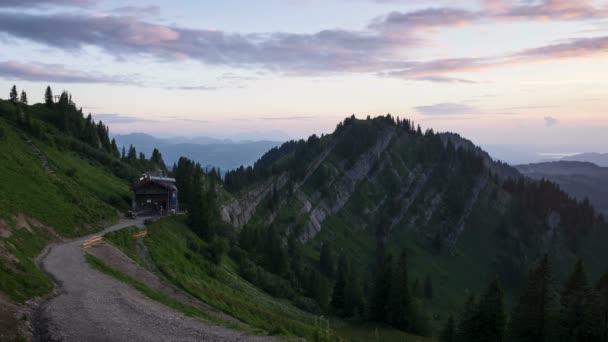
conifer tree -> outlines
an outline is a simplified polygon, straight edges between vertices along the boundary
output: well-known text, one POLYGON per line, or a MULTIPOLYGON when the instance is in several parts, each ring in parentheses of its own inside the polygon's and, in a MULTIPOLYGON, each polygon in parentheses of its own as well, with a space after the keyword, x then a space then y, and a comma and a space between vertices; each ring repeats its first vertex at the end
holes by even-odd
POLYGON ((408 317, 411 313, 411 298, 409 290, 409 281, 408 274, 407 257, 405 251, 401 253, 401 254, 393 272, 390 287, 390 291, 387 303, 386 313, 388 323, 402 330, 407 330, 409 326, 408 317))
POLYGON ((383 263, 375 278, 374 287, 370 303, 370 316, 371 320, 379 322, 386 322, 386 306, 390 291, 390 286, 392 278, 392 266, 393 262, 391 254, 388 254, 383 263))
POLYGON ((559 339, 562 341, 599 341, 600 329, 601 324, 596 310, 595 310, 597 303, 589 285, 587 276, 582 261, 579 260, 575 266, 575 269, 566 282, 560 298, 562 307, 560 315, 560 324, 559 339))
POLYGON ((321 248, 320 254, 319 265, 321 270, 325 275, 329 277, 333 277, 335 273, 335 264, 334 260, 333 253, 331 246, 328 242, 325 242, 321 248))
POLYGON ((455 323, 454 319, 452 315, 450 315, 442 331, 441 332, 439 340, 441 342, 456 342, 456 330, 455 323))
POLYGON ((17 104, 18 102, 18 96, 17 89, 15 85, 13 85, 13 86, 11 89, 9 99, 13 104, 17 104))
POLYGON ((424 295, 427 300, 432 300, 433 296, 433 288, 432 281, 429 275, 427 275, 425 279, 424 290, 424 295))
POLYGON ((477 337, 478 341, 491 342, 499 342, 505 340, 506 318, 504 300, 504 294, 497 279, 490 284, 483 297, 480 300, 477 312, 477 319, 478 323, 477 337))
POLYGON ((520 296, 511 318, 509 332, 510 340, 514 341, 529 342, 546 342, 555 340, 554 332, 557 307, 556 296, 553 284, 550 263, 547 255, 545 255, 537 267, 530 271, 527 282, 520 296))
POLYGON ((345 295, 345 315, 349 317, 355 316, 355 317, 363 315, 363 293, 360 280, 358 276, 356 271, 350 266, 349 279, 346 284, 345 295))
POLYGON ((28 101, 26 92, 22 90, 20 97, 20 98, 19 102, 24 105, 28 105, 28 101))
POLYGON ((50 86, 47 86, 45 93, 44 100, 45 98, 45 103, 47 106, 48 107, 52 107, 54 103, 53 96, 53 94, 50 86))
POLYGON ((113 138, 111 141, 111 151, 113 155, 117 158, 119 158, 121 156, 115 139, 113 138))
POLYGON ((472 293, 468 298, 466 302, 465 306, 460 318, 457 331, 457 342, 463 342, 476 341, 476 336, 478 323, 476 319, 477 319, 477 306, 475 297, 472 293))
POLYGON ((608 271, 602 275, 596 286, 596 290, 599 308, 599 315, 600 333, 601 341, 608 341, 608 271))
POLYGON ((345 303, 345 295, 346 285, 348 278, 348 264, 345 257, 341 255, 340 261, 338 266, 336 282, 335 282, 332 294, 332 299, 331 304, 336 313, 340 316, 344 315, 345 303))

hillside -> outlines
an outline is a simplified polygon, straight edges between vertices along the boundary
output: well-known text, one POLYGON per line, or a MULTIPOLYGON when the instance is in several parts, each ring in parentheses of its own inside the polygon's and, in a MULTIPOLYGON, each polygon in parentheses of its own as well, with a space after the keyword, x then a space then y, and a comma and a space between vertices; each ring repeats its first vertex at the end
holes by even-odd
POLYGON ((580 200, 588 198, 597 210, 603 213, 605 216, 608 215, 608 168, 598 166, 589 162, 563 161, 556 162, 520 165, 515 167, 524 175, 535 179, 548 179, 558 184, 562 189, 580 200))
MULTIPOLYGON (((193 307, 160 294, 117 270, 112 258, 86 257, 92 267, 130 285, 147 296, 191 317, 257 334, 325 341, 339 337, 357 341, 424 341, 423 336, 436 336, 450 315, 459 313, 469 294, 479 293, 495 279, 500 279, 510 306, 525 281, 527 270, 546 253, 551 257, 557 281, 564 279, 578 257, 584 260, 594 281, 606 268, 608 230, 588 202, 573 199, 552 182, 525 180, 517 170, 499 162, 467 140, 455 134, 421 130, 410 121, 386 116, 358 120, 352 117, 340 122, 332 134, 289 142, 272 148, 251 166, 230 170, 222 180, 215 170, 205 171, 194 161, 181 157, 172 174, 177 182, 181 207, 189 214, 165 219, 148 227, 149 237, 135 241, 131 229, 109 234, 106 239, 120 249, 140 267, 172 285, 182 298, 191 296, 200 307, 193 307), (210 317, 207 306, 220 315, 210 317)), ((166 168, 161 153, 155 149, 149 159, 132 148, 122 157, 115 141, 110 141, 107 127, 88 119, 69 102, 28 106, 0 101, 0 172, 12 181, 0 183, 0 253, 0 299, 7 308, 0 320, 15 337, 15 313, 26 300, 50 293, 53 284, 32 260, 50 241, 95 232, 129 206, 128 181, 143 171, 166 168)))
POLYGON ((117 220, 119 211, 129 209, 131 198, 127 181, 139 173, 136 167, 120 160, 112 150, 112 146, 107 134, 107 127, 100 123, 88 121, 64 93, 60 102, 51 104, 38 104, 31 106, 22 103, 14 104, 8 101, 0 100, 0 207, 0 306, 13 308, 8 311, 0 310, 0 340, 15 336, 17 324, 14 320, 15 311, 28 300, 34 297, 48 295, 53 289, 52 281, 35 265, 34 258, 51 242, 92 233, 117 220))
POLYGON ((227 174, 224 186, 235 195, 222 206, 222 219, 241 229, 239 245, 254 263, 294 284, 292 289, 315 298, 321 309, 336 311, 326 298, 307 287, 305 279, 318 276, 329 284, 329 292, 335 291, 338 264, 344 264, 349 274, 356 274, 364 303, 363 314, 369 316, 379 275, 387 257, 406 252, 412 292, 428 310, 435 333, 450 313, 457 313, 469 293, 478 293, 497 276, 511 298, 522 285, 527 271, 543 253, 550 253, 555 260, 557 277, 562 280, 578 256, 585 258, 595 280, 606 267, 594 261, 606 251, 596 246, 591 250, 584 248, 591 239, 606 241, 606 226, 600 226, 593 208, 568 196, 552 183, 524 181, 516 170, 504 164, 493 162, 489 156, 469 142, 453 134, 435 134, 431 129, 424 133, 407 120, 399 121, 389 116, 363 120, 350 118, 339 124, 333 134, 287 143, 265 155, 252 168, 242 168, 227 174), (432 288, 432 294, 422 294, 423 282, 432 288), (282 256, 289 256, 284 264, 273 262, 282 256), (325 265, 328 254, 333 256, 329 267, 325 265), (268 240, 284 241, 278 247, 268 240))

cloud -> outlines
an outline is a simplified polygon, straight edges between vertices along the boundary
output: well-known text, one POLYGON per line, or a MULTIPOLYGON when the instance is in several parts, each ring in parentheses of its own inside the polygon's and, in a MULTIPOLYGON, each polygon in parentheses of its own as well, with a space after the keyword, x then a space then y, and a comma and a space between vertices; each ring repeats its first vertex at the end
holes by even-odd
POLYGON ((113 9, 109 12, 120 15, 140 17, 143 16, 158 16, 161 11, 159 6, 152 5, 150 6, 125 6, 113 9))
MULTIPOLYGON (((117 58, 126 60, 128 56, 149 56, 165 61, 192 59, 206 64, 255 69, 283 73, 287 75, 301 75, 343 73, 375 73, 386 76, 406 79, 448 83, 473 83, 474 81, 449 75, 456 72, 474 72, 512 64, 536 62, 552 59, 586 57, 606 52, 608 37, 580 38, 501 56, 441 59, 426 61, 408 61, 407 51, 428 44, 427 31, 482 22, 486 20, 571 20, 608 16, 607 12, 593 6, 591 1, 546 0, 533 2, 527 1, 514 4, 499 0, 484 0, 484 6, 478 11, 449 8, 434 8, 402 13, 394 12, 374 20, 364 30, 350 30, 334 29, 305 34, 279 32, 242 34, 213 30, 192 29, 146 22, 130 14, 135 7, 124 7, 111 14, 95 15, 58 13, 41 15, 0 12, 0 33, 69 51, 78 51, 88 46, 95 46, 117 58)), ((152 12, 157 11, 153 6, 148 9, 152 12)))
POLYGON ((468 105, 456 103, 440 103, 432 105, 422 106, 413 107, 417 112, 423 115, 435 116, 442 115, 454 115, 473 114, 477 114, 481 112, 478 108, 468 105))
POLYGON ((369 26, 369 28, 380 30, 407 32, 407 30, 417 30, 444 27, 463 26, 471 23, 479 19, 482 14, 471 11, 453 8, 430 8, 406 13, 394 11, 385 16, 377 18, 369 26))
POLYGON ((93 0, 2 0, 0 3, 0 8, 27 8, 38 7, 61 6, 89 6, 97 2, 93 0))
POLYGON ((99 113, 92 115, 95 120, 99 121, 103 121, 104 123, 117 124, 142 123, 140 122, 159 122, 155 120, 144 118, 129 116, 124 116, 120 114, 112 113, 99 113))
POLYGON ((444 79, 447 81, 451 79, 449 75, 453 73, 472 72, 477 72, 500 67, 519 64, 543 62, 553 60, 590 57, 607 54, 608 52, 608 36, 606 37, 582 38, 573 39, 563 42, 525 50, 501 56, 489 57, 477 57, 442 59, 420 62, 413 62, 403 63, 404 67, 399 70, 394 70, 384 74, 385 76, 407 79, 434 80, 440 80, 444 79))
POLYGON ((426 81, 440 83, 451 83, 470 84, 474 84, 478 82, 470 80, 459 78, 450 77, 442 76, 424 76, 420 77, 417 77, 413 79, 421 81, 426 81))
POLYGON ((546 127, 552 127, 558 124, 559 124, 560 120, 557 118, 551 116, 548 116, 544 117, 544 122, 546 127))
POLYGON ((288 116, 286 117, 267 117, 261 118, 262 120, 269 121, 307 121, 315 118, 311 116, 288 116))
POLYGON ((13 79, 29 81, 54 82, 61 83, 95 83, 118 84, 135 84, 134 80, 126 77, 110 76, 104 74, 83 72, 67 69, 62 65, 54 64, 33 63, 27 64, 14 61, 5 61, 0 63, 0 77, 7 79, 13 79))
POLYGON ((167 118, 180 121, 194 123, 211 123, 212 121, 196 119, 179 117, 180 116, 171 116, 167 117, 167 118))
POLYGON ((177 86, 165 87, 165 89, 172 90, 190 90, 209 91, 213 91, 218 90, 218 88, 214 86, 200 85, 196 85, 198 86, 177 86))

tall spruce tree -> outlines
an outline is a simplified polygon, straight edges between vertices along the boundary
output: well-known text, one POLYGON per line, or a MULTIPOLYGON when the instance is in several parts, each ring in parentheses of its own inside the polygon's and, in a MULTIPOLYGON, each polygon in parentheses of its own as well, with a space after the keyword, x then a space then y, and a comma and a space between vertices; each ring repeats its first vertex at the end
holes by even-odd
POLYGON ((524 342, 546 342, 555 340, 555 321, 558 308, 557 297, 552 278, 551 266, 547 255, 545 255, 536 268, 532 269, 529 273, 527 282, 513 311, 510 323, 509 333, 511 341, 524 342))
POLYGON ((433 288, 432 281, 430 277, 430 275, 427 275, 425 279, 424 290, 424 295, 427 300, 432 300, 433 298, 433 288))
POLYGON ((456 342, 456 330, 455 321, 452 315, 450 315, 444 327, 441 332, 439 339, 440 342, 456 342))
POLYGON ((332 249, 330 243, 325 242, 321 248, 320 255, 319 264, 321 271, 327 276, 332 278, 335 274, 335 263, 332 249))
POLYGON ((478 324, 477 317, 477 306, 475 296, 472 294, 470 294, 466 302, 462 313, 459 322, 457 332, 457 336, 456 340, 459 342, 470 342, 477 341, 478 324))
POLYGON ((562 341, 600 341, 600 318, 595 310, 597 303, 589 285, 587 275, 585 271, 583 263, 579 260, 576 264, 574 270, 566 282, 563 290, 561 294, 561 304, 559 338, 562 341))
POLYGON ((409 290, 409 283, 407 259, 406 251, 401 253, 401 254, 395 266, 390 283, 390 290, 387 302, 386 313, 388 323, 402 330, 406 331, 409 327, 409 323, 408 319, 412 311, 411 301, 412 301, 409 290))
POLYGON ((344 310, 346 316, 350 317, 354 316, 359 318, 363 313, 363 291, 361 286, 361 282, 356 271, 353 267, 349 267, 349 279, 346 284, 345 293, 345 306, 344 310))
POLYGON ((608 271, 602 275, 596 286, 596 290, 599 308, 600 310, 599 318, 600 322, 600 336, 602 341, 608 341, 608 271))
POLYGON ((346 296, 345 292, 347 284, 349 274, 348 265, 347 261, 344 255, 342 255, 338 266, 337 275, 336 281, 333 288, 331 304, 333 308, 337 315, 341 316, 345 316, 345 308, 346 296))
POLYGON ((53 94, 53 93, 50 86, 47 86, 45 93, 44 100, 45 98, 45 103, 47 107, 52 107, 54 103, 53 94))
POLYGON ((19 102, 24 105, 28 105, 28 101, 26 92, 22 90, 20 97, 20 98, 19 102))
POLYGON ((392 278, 393 266, 393 259, 391 254, 388 254, 382 264, 380 269, 376 275, 374 285, 372 296, 370 302, 370 319, 379 322, 386 322, 386 308, 387 302, 390 292, 390 287, 392 278))
POLYGON ((17 89, 15 85, 14 84, 10 91, 9 99, 13 104, 17 104, 18 102, 18 96, 17 89))
POLYGON ((480 300, 477 312, 478 329, 477 334, 477 340, 485 342, 499 342, 505 340, 507 319, 506 317, 504 301, 504 294, 498 280, 494 280, 489 286, 484 295, 480 300))

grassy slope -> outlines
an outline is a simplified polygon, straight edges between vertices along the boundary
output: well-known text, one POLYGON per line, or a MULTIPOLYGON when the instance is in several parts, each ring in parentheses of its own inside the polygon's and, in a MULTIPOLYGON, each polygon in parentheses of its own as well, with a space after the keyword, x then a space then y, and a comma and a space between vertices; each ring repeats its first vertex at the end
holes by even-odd
MULTIPOLYGON (((410 282, 419 279, 421 289, 428 274, 433 282, 433 299, 425 302, 433 318, 433 329, 436 334, 450 313, 458 314, 469 293, 479 293, 494 279, 498 277, 498 264, 503 256, 513 252, 510 246, 506 246, 498 234, 508 203, 508 198, 498 185, 490 183, 482 192, 467 220, 464 231, 452 250, 446 248, 440 253, 435 252, 432 245, 434 234, 443 228, 457 225, 454 220, 445 221, 446 214, 438 210, 431 216, 428 222, 418 219, 410 221, 430 208, 432 196, 446 190, 445 184, 425 186, 408 212, 404 220, 395 226, 388 237, 387 249, 397 255, 403 249, 408 251, 410 268, 410 282)), ((318 263, 319 251, 323 243, 329 241, 337 253, 345 254, 350 260, 352 265, 360 268, 359 274, 367 274, 376 254, 375 229, 378 224, 378 216, 369 213, 384 200, 393 186, 390 180, 395 174, 402 180, 407 179, 410 172, 420 166, 417 153, 420 141, 407 136, 396 140, 382 157, 391 170, 379 169, 377 174, 360 183, 343 210, 325 220, 320 234, 306 245, 306 253, 312 266, 318 263)), ((603 247, 608 241, 608 227, 598 227, 592 236, 582 242, 579 256, 586 262, 592 281, 597 280, 601 272, 606 271, 607 250, 603 247)), ((331 183, 342 158, 333 152, 319 168, 331 176, 323 183, 314 174, 302 188, 309 196, 331 183)), ((274 222, 276 226, 286 228, 290 222, 301 222, 300 209, 302 204, 290 199, 279 211, 274 222)), ((553 255, 556 277, 563 280, 578 257, 563 248, 558 248, 553 255)), ((259 225, 267 221, 268 209, 257 210, 249 225, 259 225)), ((540 256, 525 247, 520 258, 530 265, 540 256)), ((506 289, 508 303, 512 301, 517 292, 515 283, 506 289)), ((365 286, 372 287, 371 281, 367 278, 365 286)), ((323 196, 331 196, 331 190, 323 196)))
POLYGON ((161 272, 171 281, 196 297, 225 312, 253 326, 261 329, 270 334, 283 334, 287 335, 311 337, 314 332, 314 317, 305 313, 286 302, 274 299, 253 286, 238 276, 233 265, 227 257, 220 266, 216 267, 197 251, 204 251, 206 243, 195 236, 180 220, 163 220, 149 227, 149 233, 145 241, 151 256, 161 272))
POLYGON ((51 283, 36 266, 32 259, 37 255, 50 240, 52 235, 47 229, 35 228, 30 232, 24 229, 15 229, 15 215, 21 214, 39 221, 61 235, 67 237, 72 237, 99 230, 99 224, 117 219, 116 209, 111 205, 124 206, 129 195, 127 184, 106 172, 99 166, 77 157, 68 151, 61 151, 37 141, 33 142, 47 154, 51 165, 56 169, 56 178, 45 173, 38 158, 34 153, 30 145, 25 142, 19 130, 0 117, 0 128, 4 135, 0 140, 0 174, 3 179, 0 183, 0 217, 11 227, 12 235, 7 239, 0 238, 0 249, 5 257, 0 257, 0 290, 16 302, 22 302, 31 297, 48 293, 52 287, 51 283), (7 253, 16 257, 18 261, 11 261, 6 258, 7 253))
MULTIPOLYGON (((149 234, 145 241, 155 262, 165 277, 189 293, 217 308, 249 324, 261 333, 303 337, 312 340, 317 332, 316 317, 302 311, 285 301, 274 298, 261 291, 240 277, 235 270, 235 266, 227 256, 221 266, 215 267, 195 251, 204 249, 205 243, 195 235, 178 219, 165 219, 148 227, 149 234)), ((423 341, 418 338, 398 331, 386 326, 369 324, 364 327, 355 322, 332 321, 331 326, 340 337, 353 341, 376 341, 376 330, 382 341, 423 341)), ((134 241, 129 230, 106 234, 106 239, 118 247, 135 260, 139 258, 136 253, 134 241)))

